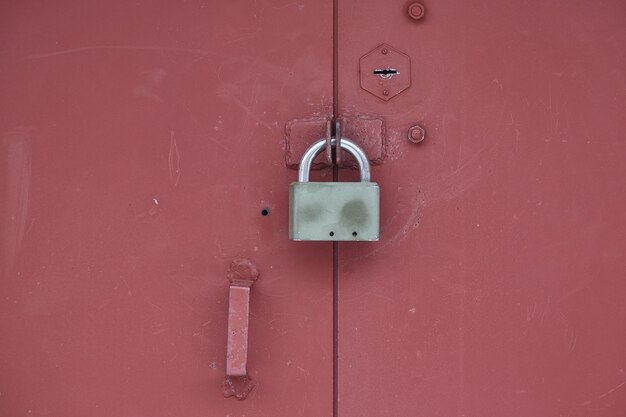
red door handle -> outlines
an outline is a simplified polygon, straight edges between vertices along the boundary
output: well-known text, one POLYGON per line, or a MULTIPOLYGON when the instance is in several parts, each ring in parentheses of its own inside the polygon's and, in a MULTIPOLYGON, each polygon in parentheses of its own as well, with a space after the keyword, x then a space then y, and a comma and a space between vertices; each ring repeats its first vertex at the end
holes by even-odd
POLYGON ((228 376, 243 376, 247 375, 248 332, 249 324, 249 314, 250 292, 252 286, 258 275, 251 279, 231 279, 229 294, 228 327, 227 357, 226 368, 226 372, 228 376))
POLYGON ((260 275, 255 264, 248 259, 236 258, 231 264, 227 275, 230 282, 229 293, 228 326, 226 372, 223 388, 223 392, 226 397, 234 396, 241 400, 245 399, 255 385, 247 374, 250 300, 250 292, 253 284, 260 275))

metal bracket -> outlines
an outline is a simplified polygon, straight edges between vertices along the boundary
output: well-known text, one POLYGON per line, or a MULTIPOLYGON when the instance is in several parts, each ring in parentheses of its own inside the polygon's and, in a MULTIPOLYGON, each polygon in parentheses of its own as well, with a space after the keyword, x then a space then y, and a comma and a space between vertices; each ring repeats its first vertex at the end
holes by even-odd
POLYGON ((326 157, 326 161, 329 166, 333 165, 332 152, 332 122, 331 120, 327 120, 326 127, 326 146, 325 151, 326 157))
MULTIPOLYGON (((336 136, 348 137, 363 149, 368 156, 371 165, 381 165, 386 157, 385 125, 382 117, 371 115, 347 114, 339 117, 336 121, 336 136)), ((285 132, 285 162, 287 167, 291 169, 298 169, 302 156, 309 146, 321 138, 326 138, 327 144, 331 141, 330 118, 309 118, 307 119, 293 119, 286 123, 285 132)), ((349 155, 336 152, 336 164, 343 168, 356 168, 356 163, 349 155)), ((332 166, 332 156, 328 155, 328 145, 325 159, 319 158, 312 164, 312 169, 317 170, 332 166)))
POLYGON ((341 159, 342 151, 341 143, 342 137, 341 124, 340 120, 337 120, 335 124, 335 159, 334 163, 338 166, 340 166, 342 158, 341 159))

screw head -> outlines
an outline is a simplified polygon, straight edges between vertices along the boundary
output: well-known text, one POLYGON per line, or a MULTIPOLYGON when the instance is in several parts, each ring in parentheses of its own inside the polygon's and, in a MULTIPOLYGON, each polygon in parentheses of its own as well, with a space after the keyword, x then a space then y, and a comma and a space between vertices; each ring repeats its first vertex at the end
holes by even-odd
POLYGON ((385 48, 384 47, 381 51, 382 54, 384 55, 388 54, 388 50, 385 48))
POLYGON ((419 20, 424 17, 425 13, 425 9, 423 5, 422 4, 418 2, 413 2, 415 3, 410 4, 408 8, 408 13, 411 18, 415 20, 419 20))
POLYGON ((389 91, 387 90, 383 90, 382 93, 384 96, 388 96, 389 95, 389 91))
POLYGON ((408 133, 408 140, 414 143, 418 143, 422 142, 425 138, 425 132, 424 128, 418 125, 415 125, 410 127, 408 133))

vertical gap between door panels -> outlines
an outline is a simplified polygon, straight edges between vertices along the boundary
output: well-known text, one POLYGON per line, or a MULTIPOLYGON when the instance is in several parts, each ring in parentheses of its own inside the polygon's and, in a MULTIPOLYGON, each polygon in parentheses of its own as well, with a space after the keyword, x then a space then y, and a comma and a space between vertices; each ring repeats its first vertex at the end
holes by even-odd
MULTIPOLYGON (((338 303, 339 299, 338 276, 338 257, 339 251, 338 242, 333 242, 333 417, 338 417, 338 358, 339 354, 338 349, 339 326, 338 317, 338 303)), ((339 107, 338 104, 338 0, 333 0, 333 97, 333 112, 332 129, 335 130, 339 107)), ((333 181, 338 181, 339 171, 337 166, 333 164, 333 181)), ((335 158, 333 154, 333 162, 335 158)))

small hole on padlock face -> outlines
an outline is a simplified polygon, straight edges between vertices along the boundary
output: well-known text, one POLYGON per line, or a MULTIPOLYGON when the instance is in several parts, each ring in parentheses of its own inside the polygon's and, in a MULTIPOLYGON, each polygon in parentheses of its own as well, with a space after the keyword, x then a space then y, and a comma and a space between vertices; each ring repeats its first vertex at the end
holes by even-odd
POLYGON ((329 234, 331 237, 334 236, 334 232, 332 230, 329 234))
POLYGON ((352 231, 352 236, 356 237, 358 235, 356 231, 354 231, 353 233, 352 231))
POLYGON ((262 208, 261 215, 264 216, 268 216, 270 212, 268 208, 264 208, 263 210, 262 208))

